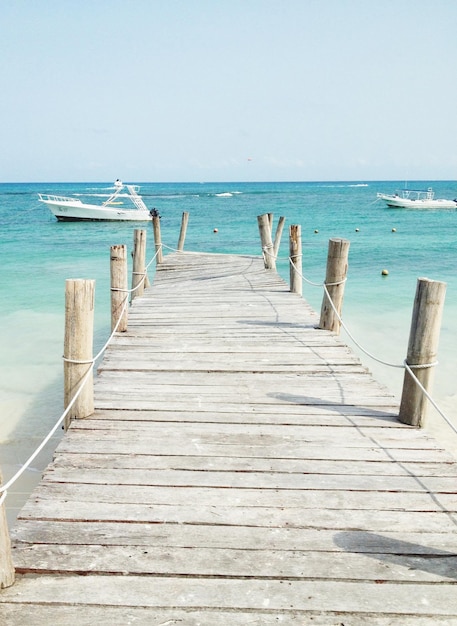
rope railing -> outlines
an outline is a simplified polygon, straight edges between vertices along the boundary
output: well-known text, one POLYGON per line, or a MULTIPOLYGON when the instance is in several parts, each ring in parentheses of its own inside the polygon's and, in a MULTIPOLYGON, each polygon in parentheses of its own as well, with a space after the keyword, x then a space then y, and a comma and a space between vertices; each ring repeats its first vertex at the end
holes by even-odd
POLYGON ((164 248, 173 252, 182 252, 182 250, 177 249, 162 243, 161 246, 164 248))
POLYGON ((103 354, 112 340, 118 329, 123 315, 127 308, 129 303, 128 296, 139 288, 146 279, 148 269, 155 260, 159 251, 157 250, 153 257, 146 266, 141 279, 137 285, 132 289, 118 290, 126 293, 126 296, 121 313, 119 314, 118 319, 109 337, 103 346, 92 359, 83 361, 69 359, 63 356, 63 360, 70 363, 90 365, 77 390, 64 411, 50 431, 21 467, 7 482, 0 486, 0 506, 4 501, 10 488, 18 480, 44 448, 61 425, 80 395, 95 366, 95 364, 103 354))
MULTIPOLYGON (((330 304, 341 325, 351 340, 362 352, 375 361, 388 367, 406 370, 411 375, 412 379, 435 409, 446 422, 453 431, 457 434, 457 428, 432 398, 415 374, 413 370, 420 370, 434 367, 438 365, 438 361, 422 364, 408 364, 406 359, 400 364, 390 363, 379 358, 365 348, 357 341, 338 311, 335 306, 329 294, 327 287, 330 283, 321 282, 317 283, 306 278, 294 263, 291 257, 287 257, 289 262, 302 279, 308 284, 312 286, 323 288, 330 304)), ((346 277, 340 284, 346 281, 346 277)))
MULTIPOLYGON (((412 370, 421 370, 438 366, 438 361, 422 364, 408 364, 405 358, 401 364, 391 363, 377 357, 363 346, 354 336, 342 318, 329 293, 327 286, 336 286, 347 281, 347 276, 341 281, 329 283, 323 282, 314 282, 305 277, 290 256, 286 258, 291 265, 303 281, 312 286, 316 287, 323 288, 330 305, 339 322, 352 342, 367 356, 377 362, 388 367, 406 370, 410 374, 411 378, 438 413, 446 422, 453 431, 457 434, 457 428, 445 414, 433 399, 412 370)), ((278 255, 271 252, 272 248, 269 244, 262 246, 262 257, 270 257, 276 262, 278 259, 278 255)))

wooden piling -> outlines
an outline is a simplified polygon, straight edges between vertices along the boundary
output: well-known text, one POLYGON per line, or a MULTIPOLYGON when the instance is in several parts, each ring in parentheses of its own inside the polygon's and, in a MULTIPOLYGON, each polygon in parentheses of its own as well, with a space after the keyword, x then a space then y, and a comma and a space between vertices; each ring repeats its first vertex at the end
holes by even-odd
POLYGON ((285 222, 285 217, 281 216, 278 221, 278 224, 276 230, 273 248, 274 250, 274 255, 275 259, 278 257, 279 249, 281 241, 281 238, 285 222))
POLYGON ((163 255, 161 238, 160 221, 160 217, 155 215, 152 219, 155 247, 156 259, 156 263, 159 264, 163 262, 163 255))
POLYGON ((145 277, 146 271, 145 267, 146 263, 146 231, 142 229, 135 229, 134 234, 133 253, 132 283, 131 302, 135 298, 143 295, 145 286, 145 277))
POLYGON ((292 293, 296 293, 302 296, 302 250, 301 229, 301 225, 291 225, 289 228, 289 240, 290 290, 292 293))
POLYGON ((341 315, 344 293, 345 282, 347 274, 348 264, 348 255, 350 242, 347 239, 329 239, 327 263, 325 284, 328 294, 324 291, 320 317, 319 328, 333 331, 338 334, 340 330, 340 323, 338 315, 341 315), (336 310, 330 304, 329 297, 331 300, 336 310))
MULTIPOLYGON (((2 502, 0 506, 0 589, 11 586, 15 580, 15 572, 12 560, 11 549, 11 545, 9 533, 4 502, 2 502)), ((2 475, 0 471, 0 484, 2 484, 2 475)), ((3 495, 1 492, 0 497, 3 495)))
POLYGON ((119 320, 117 332, 126 332, 128 325, 128 308, 125 304, 128 297, 128 280, 127 257, 127 249, 125 245, 115 245, 110 247, 110 266, 111 288, 111 330, 114 330, 119 320))
MULTIPOLYGON (((446 283, 419 277, 417 283, 406 362, 413 370, 415 376, 430 395, 434 374, 433 364, 436 363, 441 321, 446 289, 446 283), (426 365, 429 367, 414 368, 415 365, 426 365)), ((428 405, 428 400, 411 375, 406 369, 404 376, 404 380, 399 413, 399 420, 404 423, 420 427, 424 426, 428 405)))
MULTIPOLYGON (((95 280, 69 279, 66 282, 65 305, 64 367, 64 404, 67 408, 88 373, 92 370, 93 342, 94 302, 95 280)), ((93 372, 88 377, 81 392, 68 413, 65 422, 65 429, 69 426, 71 419, 87 417, 94 412, 93 388, 93 372)))
POLYGON ((271 233, 269 214, 264 214, 257 217, 260 236, 265 268, 270 269, 276 269, 276 263, 274 254, 274 250, 271 233))
POLYGON ((183 212, 182 217, 181 228, 178 243, 177 250, 179 251, 183 251, 187 228, 189 216, 189 212, 183 212))

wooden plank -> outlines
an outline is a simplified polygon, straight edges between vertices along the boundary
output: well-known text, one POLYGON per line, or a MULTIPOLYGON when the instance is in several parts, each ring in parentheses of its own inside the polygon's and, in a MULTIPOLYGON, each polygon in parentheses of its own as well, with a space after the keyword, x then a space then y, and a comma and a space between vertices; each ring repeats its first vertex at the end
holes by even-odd
POLYGON ((138 624, 150 626, 173 626, 182 624, 186 626, 255 626, 276 626, 281 623, 293 626, 303 626, 307 621, 315 626, 340 626, 345 623, 354 626, 390 626, 394 623, 399 623, 403 626, 450 626, 449 617, 388 614, 383 616, 372 613, 320 612, 304 612, 286 608, 279 611, 229 610, 179 609, 175 608, 92 606, 94 605, 55 605, 47 606, 40 603, 28 605, 4 602, 1 608, 0 624, 7 626, 23 626, 28 623, 37 626, 67 626, 71 623, 76 623, 80 626, 92 626, 96 624, 103 626, 111 626, 121 624, 138 624))
MULTIPOLYGON (((76 509, 74 515, 78 516, 77 507, 81 504, 99 503, 97 509, 91 512, 91 519, 103 508, 107 510, 112 506, 134 504, 133 510, 127 515, 129 520, 141 509, 147 511, 149 505, 175 506, 190 507, 197 501, 202 502, 205 509, 220 507, 222 517, 229 514, 233 517, 231 507, 247 509, 263 507, 267 509, 282 509, 289 508, 296 518, 298 509, 304 516, 307 509, 324 509, 328 511, 362 510, 377 511, 407 510, 414 511, 444 511, 448 514, 457 513, 457 493, 432 494, 425 492, 400 492, 390 491, 387 483, 385 490, 362 492, 357 490, 317 489, 312 490, 290 489, 221 488, 213 487, 168 485, 164 486, 61 483, 43 482, 33 492, 33 502, 25 506, 21 514, 25 516, 25 510, 31 517, 33 510, 37 511, 36 516, 51 514, 54 499, 58 504, 58 513, 64 517, 62 501, 68 510, 76 509), (47 513, 39 513, 40 508, 47 513)), ((191 512, 193 520, 196 513, 191 512)))
MULTIPOLYGON (((337 414, 331 407, 308 405, 290 405, 285 407, 275 406, 251 407, 242 410, 238 407, 228 406, 196 411, 188 410, 184 406, 179 410, 147 410, 123 409, 119 408, 112 410, 97 409, 96 418, 90 420, 90 423, 105 422, 105 428, 129 428, 129 422, 191 422, 198 423, 203 422, 220 423, 281 424, 288 425, 297 424, 313 426, 354 427, 369 429, 383 423, 394 428, 410 428, 398 421, 395 411, 388 407, 383 411, 370 407, 360 407, 348 405, 340 405, 337 414)), ((75 421, 71 428, 76 429, 85 425, 85 421, 75 421)))
MULTIPOLYGON (((253 549, 260 551, 266 549, 287 552, 302 551, 321 552, 322 559, 329 553, 356 554, 428 555, 455 556, 455 543, 457 528, 452 533, 432 532, 425 530, 414 532, 409 530, 378 533, 352 529, 342 532, 338 530, 321 528, 275 528, 248 526, 232 526, 229 533, 224 525, 157 525, 146 523, 108 522, 56 521, 51 524, 43 520, 24 520, 12 533, 18 550, 31 544, 59 545, 63 544, 79 546, 83 538, 83 545, 116 546, 148 546, 160 548, 196 548, 246 550, 253 549)), ((425 517, 436 517, 435 513, 427 513, 425 517)))
POLYGON ((41 603, 73 604, 78 601, 86 605, 161 607, 212 609, 287 611, 318 611, 366 613, 375 612, 386 615, 414 615, 447 617, 457 614, 457 596, 454 592, 456 586, 451 583, 434 585, 413 583, 402 585, 403 593, 398 595, 398 587, 395 583, 351 582, 340 581, 250 580, 248 585, 245 580, 204 578, 154 577, 129 575, 123 576, 89 576, 27 576, 21 579, 21 590, 15 585, 3 591, 0 597, 0 602, 22 602, 24 592, 30 602, 41 603))
MULTIPOLYGON (((200 470, 156 469, 109 469, 99 468, 95 469, 79 468, 77 481, 86 484, 139 485, 160 486, 164 485, 183 486, 217 487, 228 488, 326 490, 389 491, 446 493, 453 494, 456 490, 455 476, 449 477, 391 476, 368 474, 325 474, 311 473, 307 474, 286 472, 260 472, 240 470, 236 472, 231 471, 215 471, 208 467, 200 470)), ((46 482, 72 483, 75 479, 75 467, 64 468, 50 467, 45 476, 46 482)))
POLYGON ((110 546, 109 551, 103 546, 41 544, 36 546, 23 547, 15 552, 16 571, 23 574, 44 571, 63 574, 72 573, 88 573, 111 574, 115 572, 126 574, 145 574, 153 576, 170 575, 182 576, 240 578, 314 580, 345 580, 349 570, 353 580, 376 582, 380 581, 446 583, 455 581, 457 568, 457 554, 432 549, 425 555, 410 554, 346 553, 335 553, 324 558, 322 552, 304 551, 276 551, 265 547, 260 550, 252 546, 247 549, 232 548, 228 549, 157 547, 147 544, 136 546, 110 546))
MULTIPOLYGON (((419 479, 436 476, 446 476, 455 479, 457 468, 457 462, 431 462, 427 463, 413 462, 397 463, 389 459, 368 462, 351 459, 347 460, 294 459, 217 457, 208 457, 196 455, 157 456, 149 455, 121 455, 106 453, 78 454, 57 452, 48 469, 60 468, 67 470, 71 468, 102 470, 110 469, 157 470, 206 470, 232 472, 280 472, 290 474, 359 475, 365 472, 369 475, 382 476, 411 476, 419 479)), ((49 478, 48 471, 45 479, 49 478)))
MULTIPOLYGON (((93 426, 90 421, 80 421, 77 428, 72 429, 71 436, 59 445, 59 449, 67 449, 71 442, 85 444, 90 431, 97 431, 108 451, 108 445, 113 445, 112 451, 119 450, 121 445, 132 445, 132 451, 139 452, 155 446, 162 445, 161 451, 180 445, 188 446, 189 450, 204 446, 220 445, 220 450, 238 445, 241 451, 239 456, 249 456, 245 448, 261 448, 267 450, 274 447, 288 449, 297 458, 307 458, 306 449, 315 446, 326 445, 333 448, 366 448, 384 450, 388 448, 408 448, 440 450, 439 446, 433 438, 423 437, 417 432, 408 433, 401 429, 386 429, 380 432, 374 427, 365 434, 357 429, 346 427, 301 427, 297 425, 236 425, 221 423, 215 424, 208 422, 195 425, 190 422, 180 425, 170 422, 156 422, 153 427, 140 422, 131 422, 131 428, 107 428, 104 420, 93 426), (144 441, 144 437, 148 437, 149 441, 144 441)), ((95 445, 94 452, 99 448, 95 445)))
POLYGON ((265 445, 250 443, 246 436, 244 442, 238 441, 235 448, 233 437, 231 443, 226 437, 214 438, 210 442, 202 437, 190 442, 188 438, 182 437, 172 440, 165 435, 161 437, 155 436, 145 440, 131 435, 120 439, 119 432, 113 433, 97 429, 92 432, 98 436, 90 438, 82 432, 74 431, 71 438, 66 436, 59 446, 59 452, 74 453, 105 453, 124 455, 169 455, 174 456, 183 454, 184 447, 186 454, 211 457, 216 456, 259 458, 281 458, 298 459, 378 461, 387 459, 399 462, 438 462, 442 459, 449 462, 453 460, 452 456, 439 448, 419 446, 409 446, 400 442, 393 442, 390 446, 371 444, 355 446, 345 446, 341 439, 340 445, 321 444, 313 446, 306 442, 299 442, 275 440, 265 441, 265 445))
MULTIPOLYGON (((197 436, 208 439, 225 437, 227 441, 238 441, 243 437, 249 437, 254 445, 259 437, 268 437, 267 444, 273 441, 288 441, 292 439, 296 442, 305 441, 309 443, 320 442, 324 439, 330 443, 334 440, 344 445, 357 446, 373 446, 377 441, 388 442, 400 442, 404 446, 412 445, 425 448, 439 447, 434 438, 417 430, 394 425, 390 427, 375 425, 365 429, 361 424, 357 429, 347 423, 336 427, 330 424, 314 425, 288 424, 224 423, 209 422, 203 423, 187 422, 183 424, 170 422, 118 421, 99 420, 95 418, 88 420, 75 420, 71 428, 70 438, 81 436, 83 430, 127 431, 123 433, 116 432, 116 436, 145 435, 149 433, 158 436, 187 437, 192 440, 197 436)), ((103 434, 109 441, 109 432, 103 434)))

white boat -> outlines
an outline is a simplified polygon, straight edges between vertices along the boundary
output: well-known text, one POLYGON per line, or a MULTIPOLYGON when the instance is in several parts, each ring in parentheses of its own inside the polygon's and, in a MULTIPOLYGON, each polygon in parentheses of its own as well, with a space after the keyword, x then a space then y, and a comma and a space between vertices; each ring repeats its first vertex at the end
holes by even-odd
POLYGON ((140 188, 134 185, 124 184, 118 179, 114 185, 114 192, 102 203, 98 205, 83 202, 80 198, 43 194, 39 193, 39 201, 44 203, 59 221, 148 221, 158 214, 156 209, 149 210, 138 193, 140 188))
POLYGON ((431 209, 457 209, 457 200, 435 199, 432 187, 424 191, 416 190, 402 190, 392 194, 377 193, 377 198, 384 201, 388 207, 395 208, 431 209))

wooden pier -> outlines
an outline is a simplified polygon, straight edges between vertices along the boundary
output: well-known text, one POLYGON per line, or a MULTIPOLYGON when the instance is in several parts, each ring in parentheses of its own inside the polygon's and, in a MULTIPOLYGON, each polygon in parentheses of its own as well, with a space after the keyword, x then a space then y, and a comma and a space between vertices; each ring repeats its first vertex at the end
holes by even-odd
POLYGON ((95 382, 95 414, 72 422, 42 480, 23 509, 12 534, 16 584, 0 592, 0 624, 11 626, 107 625, 188 626, 295 625, 360 626, 368 624, 412 626, 457 624, 457 463, 428 434, 397 421, 398 407, 389 392, 375 381, 341 339, 329 331, 315 329, 319 318, 304 301, 256 257, 175 253, 164 257, 151 287, 130 307, 128 332, 117 334, 107 351, 95 382))

